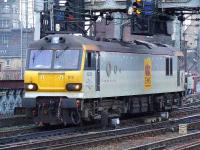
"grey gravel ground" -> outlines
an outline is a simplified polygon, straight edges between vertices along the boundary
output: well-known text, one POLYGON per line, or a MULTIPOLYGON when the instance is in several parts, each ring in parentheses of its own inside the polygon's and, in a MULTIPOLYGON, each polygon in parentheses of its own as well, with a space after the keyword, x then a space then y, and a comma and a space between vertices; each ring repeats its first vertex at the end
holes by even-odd
POLYGON ((128 149, 128 148, 137 146, 149 143, 158 141, 163 140, 167 138, 170 138, 178 136, 179 135, 176 131, 176 133, 167 133, 163 135, 148 137, 144 137, 136 139, 134 138, 121 140, 117 140, 110 143, 110 144, 100 145, 94 146, 96 147, 85 148, 83 149, 90 150, 121 150, 128 149))

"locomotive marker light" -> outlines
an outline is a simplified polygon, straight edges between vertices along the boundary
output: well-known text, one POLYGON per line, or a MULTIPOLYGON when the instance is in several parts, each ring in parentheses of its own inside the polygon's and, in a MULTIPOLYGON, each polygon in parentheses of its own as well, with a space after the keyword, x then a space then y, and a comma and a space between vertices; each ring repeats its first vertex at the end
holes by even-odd
POLYGON ((48 42, 52 42, 50 43, 55 44, 65 43, 65 39, 62 37, 53 37, 52 39, 48 38, 44 39, 48 42))
POLYGON ((38 89, 37 85, 33 83, 28 83, 30 84, 25 84, 25 89, 28 91, 36 91, 38 89))
POLYGON ((61 38, 57 37, 53 37, 52 40, 52 44, 59 44, 60 39, 59 41, 59 39, 61 38))
POLYGON ((29 88, 27 89, 31 89, 30 90, 34 88, 34 85, 33 84, 29 84, 27 87, 29 88))
POLYGON ((82 84, 80 83, 69 83, 68 85, 67 83, 66 89, 69 91, 80 91, 82 88, 82 84))

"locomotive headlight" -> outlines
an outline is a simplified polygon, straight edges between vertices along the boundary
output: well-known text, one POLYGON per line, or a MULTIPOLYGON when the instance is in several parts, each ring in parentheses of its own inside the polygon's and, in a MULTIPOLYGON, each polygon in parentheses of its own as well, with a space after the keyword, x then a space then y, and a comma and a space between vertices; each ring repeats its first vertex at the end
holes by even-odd
POLYGON ((29 84, 27 87, 27 89, 31 90, 35 87, 34 86, 33 84, 29 84))
POLYGON ((53 37, 52 39, 52 43, 55 44, 59 44, 59 37, 53 37))
POLYGON ((80 91, 82 88, 82 84, 80 83, 70 83, 66 85, 66 89, 69 91, 80 91))
POLYGON ((27 83, 29 84, 25 84, 25 90, 30 91, 36 91, 38 88, 36 84, 32 83, 27 83))

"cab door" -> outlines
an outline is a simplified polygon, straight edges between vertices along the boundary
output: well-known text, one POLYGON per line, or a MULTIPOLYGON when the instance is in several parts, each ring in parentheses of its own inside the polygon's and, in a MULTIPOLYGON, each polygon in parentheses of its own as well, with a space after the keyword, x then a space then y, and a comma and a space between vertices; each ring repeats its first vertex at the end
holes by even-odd
POLYGON ((90 79, 87 79, 92 81, 91 77, 92 78, 94 78, 94 90, 96 91, 100 91, 100 53, 95 51, 86 51, 85 69, 86 71, 90 71, 91 75, 90 74, 90 79), (94 72, 94 76, 92 75, 94 72))

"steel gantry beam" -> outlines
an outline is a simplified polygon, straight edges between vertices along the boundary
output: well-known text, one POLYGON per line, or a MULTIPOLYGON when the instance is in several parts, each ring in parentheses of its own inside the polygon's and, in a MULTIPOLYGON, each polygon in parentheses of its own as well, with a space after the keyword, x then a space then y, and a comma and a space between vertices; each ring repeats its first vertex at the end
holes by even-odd
POLYGON ((127 6, 125 5, 127 4, 126 1, 128 0, 85 0, 85 9, 89 11, 126 11, 127 6))
MULTIPOLYGON (((85 9, 88 10, 96 11, 117 10, 126 10, 127 6, 127 0, 85 0, 85 9)), ((200 9, 200 0, 155 0, 155 1, 157 4, 158 8, 167 9, 187 10, 194 10, 200 9)))
POLYGON ((175 9, 180 10, 178 9, 184 10, 188 10, 199 9, 200 7, 200 0, 157 0, 158 4, 158 8, 167 9, 175 9))

